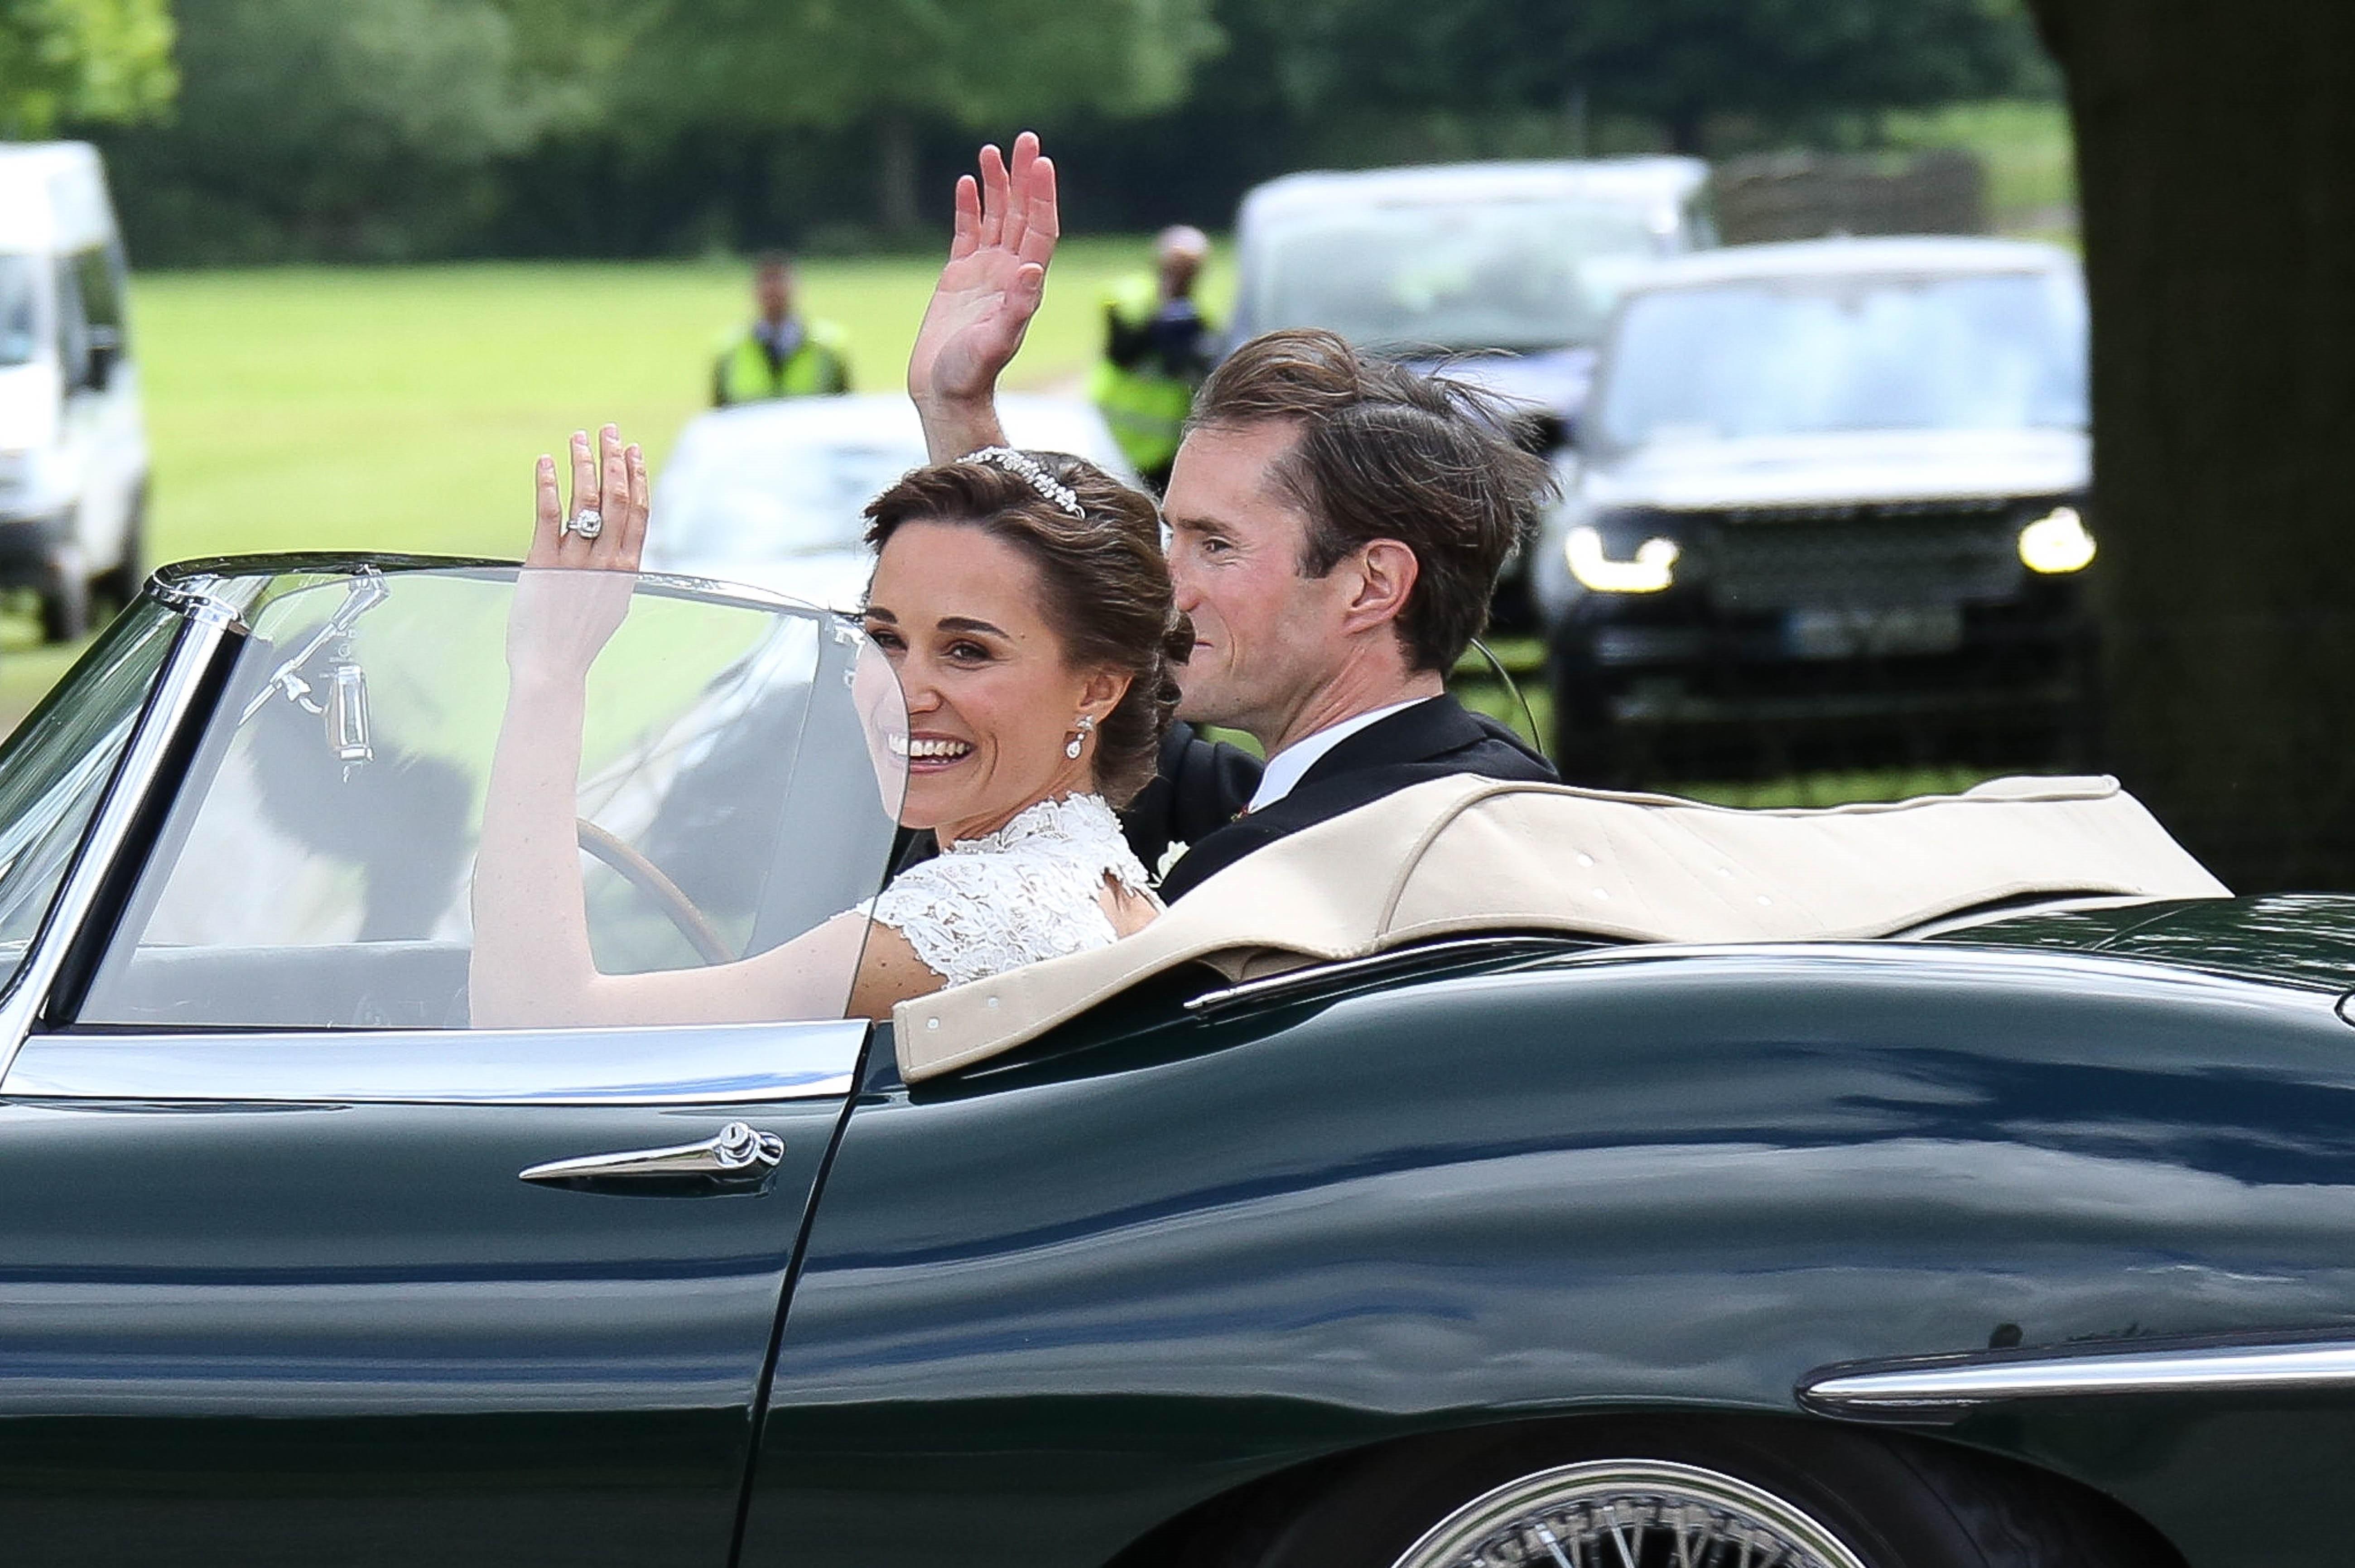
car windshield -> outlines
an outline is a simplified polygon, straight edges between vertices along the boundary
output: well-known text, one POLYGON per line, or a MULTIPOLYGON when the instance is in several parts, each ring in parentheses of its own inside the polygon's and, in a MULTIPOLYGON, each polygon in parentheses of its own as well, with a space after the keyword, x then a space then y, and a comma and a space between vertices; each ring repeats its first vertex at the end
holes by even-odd
POLYGON ((2086 327, 2082 295, 2065 272, 1754 281, 1665 290, 1631 300, 1610 346, 1594 426, 1600 445, 1623 449, 1662 441, 1878 431, 1976 431, 2082 428, 2086 421, 2086 327))
POLYGON ((666 562, 773 561, 813 554, 863 549, 864 507, 909 470, 926 462, 923 447, 916 441, 869 440, 827 443, 769 439, 707 443, 681 451, 663 476, 649 532, 658 559, 666 562))
POLYGON ((1413 348, 1532 350, 1594 342, 1619 292, 1646 260, 1662 253, 1673 238, 1656 225, 1656 204, 1553 199, 1435 203, 1341 208, 1284 222, 1259 239, 1250 261, 1246 317, 1260 330, 1294 326, 1325 327, 1364 346, 1413 348))
MULTIPOLYGON (((80 1011, 81 1021, 100 1025, 299 1028, 466 1027, 477 841, 506 704, 505 648, 517 572, 490 568, 272 578, 163 831, 80 1011)), ((873 897, 890 869, 903 769, 884 737, 906 725, 888 664, 854 624, 826 612, 778 605, 652 575, 638 579, 620 628, 591 667, 575 796, 547 829, 579 840, 587 935, 597 968, 609 976, 690 967, 766 951, 873 897)), ((540 582, 593 594, 621 580, 604 572, 534 573, 540 582)), ((836 992, 799 1017, 841 1017, 856 954, 840 974, 819 977, 836 992)))
POLYGON ((0 367, 28 364, 36 355, 37 345, 34 285, 35 272, 30 258, 18 254, 0 254, 0 367))

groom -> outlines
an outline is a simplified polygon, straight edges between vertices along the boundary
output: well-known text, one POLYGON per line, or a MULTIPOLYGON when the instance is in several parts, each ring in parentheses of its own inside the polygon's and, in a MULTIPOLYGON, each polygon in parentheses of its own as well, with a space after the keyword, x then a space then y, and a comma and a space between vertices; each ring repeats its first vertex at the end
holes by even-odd
MULTIPOLYGON (((1330 333, 1284 330, 1251 339, 1218 368, 1199 393, 1163 501, 1177 606, 1194 621, 1196 649, 1180 675, 1180 719, 1162 748, 1159 774, 1124 814, 1130 842, 1149 867, 1176 845, 1190 845, 1160 883, 1171 901, 1265 843, 1424 780, 1457 773, 1553 783, 1552 768, 1498 723, 1464 709, 1445 692, 1444 677, 1484 624, 1495 581, 1514 545, 1530 535, 1550 477, 1544 464, 1511 443, 1493 406, 1472 388, 1361 355, 1330 333), (1196 736, 1190 724, 1223 725, 1258 740, 1268 762, 1196 736)), ((934 462, 1003 442, 993 393, 1038 306, 1058 230, 1053 167, 1025 132, 1009 164, 985 147, 979 180, 959 181, 954 247, 917 337, 908 378, 934 462)))

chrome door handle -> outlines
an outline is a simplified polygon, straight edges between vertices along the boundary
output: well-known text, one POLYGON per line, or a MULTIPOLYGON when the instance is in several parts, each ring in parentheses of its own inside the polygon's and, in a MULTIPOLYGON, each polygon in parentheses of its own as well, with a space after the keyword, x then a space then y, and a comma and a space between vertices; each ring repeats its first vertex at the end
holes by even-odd
POLYGON ((784 1147, 782 1138, 740 1121, 729 1124, 712 1137, 697 1143, 557 1160, 528 1167, 518 1174, 526 1181, 580 1189, 645 1192, 685 1192, 741 1190, 762 1185, 780 1165, 784 1147))

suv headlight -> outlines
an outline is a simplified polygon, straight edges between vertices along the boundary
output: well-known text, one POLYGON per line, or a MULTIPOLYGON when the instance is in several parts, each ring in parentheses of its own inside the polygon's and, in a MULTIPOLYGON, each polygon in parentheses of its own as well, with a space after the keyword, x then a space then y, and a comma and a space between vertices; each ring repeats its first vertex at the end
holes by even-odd
POLYGON ((1603 532, 1593 526, 1579 526, 1567 530, 1563 545, 1564 558, 1573 578, 1590 592, 1622 594, 1659 592, 1671 586, 1681 547, 1673 539, 1656 536, 1642 539, 1629 558, 1614 559, 1607 553, 1603 532))
POLYGON ((2017 548, 2021 561, 2033 572, 2048 575, 2062 575, 2083 571, 2094 558, 2097 548, 2077 507, 2063 505, 2027 523, 2019 532, 2017 548))

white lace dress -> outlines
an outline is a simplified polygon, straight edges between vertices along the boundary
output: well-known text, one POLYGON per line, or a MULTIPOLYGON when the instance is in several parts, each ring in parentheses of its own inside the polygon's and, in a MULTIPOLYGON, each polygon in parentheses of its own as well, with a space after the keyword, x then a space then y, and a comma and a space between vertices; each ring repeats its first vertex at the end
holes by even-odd
POLYGON ((969 983, 1039 960, 1109 945, 1118 935, 1098 898, 1108 878, 1126 891, 1151 898, 1146 872, 1127 845, 1116 816, 1103 798, 1092 794, 1040 802, 1027 808, 993 834, 947 844, 940 855, 900 872, 874 901, 871 918, 902 933, 921 960, 951 986, 969 983))

